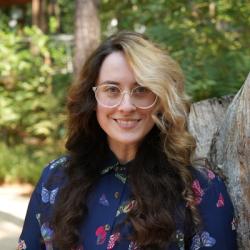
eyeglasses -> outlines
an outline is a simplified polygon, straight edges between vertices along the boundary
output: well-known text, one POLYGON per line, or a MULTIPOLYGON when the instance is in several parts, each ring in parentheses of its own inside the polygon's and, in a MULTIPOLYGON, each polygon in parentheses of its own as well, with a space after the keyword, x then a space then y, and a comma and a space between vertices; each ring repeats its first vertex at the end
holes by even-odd
POLYGON ((130 91, 123 90, 123 91, 117 86, 113 84, 103 84, 92 88, 95 94, 96 99, 99 104, 105 107, 112 108, 117 106, 121 104, 122 101, 125 94, 129 94, 131 103, 138 108, 145 109, 151 108, 156 102, 157 100, 157 96, 151 90, 146 87, 142 86, 138 86, 134 88, 130 91))

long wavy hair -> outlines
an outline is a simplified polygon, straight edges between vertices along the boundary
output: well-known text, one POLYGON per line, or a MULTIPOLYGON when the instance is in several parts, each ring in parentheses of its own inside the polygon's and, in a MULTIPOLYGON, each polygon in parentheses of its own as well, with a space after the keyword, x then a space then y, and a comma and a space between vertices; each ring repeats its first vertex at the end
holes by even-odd
POLYGON ((159 98, 153 114, 155 125, 140 145, 135 157, 130 166, 128 176, 128 181, 131 187, 133 198, 136 202, 134 208, 128 213, 126 221, 132 225, 134 230, 129 237, 143 249, 161 249, 173 240, 176 228, 175 224, 176 212, 185 222, 188 228, 198 228, 200 220, 191 186, 192 180, 190 169, 192 156, 196 145, 194 139, 187 130, 187 117, 189 110, 189 102, 184 92, 184 78, 180 67, 168 54, 142 35, 134 32, 122 31, 108 38, 90 56, 83 67, 76 81, 69 90, 67 106, 68 110, 68 135, 66 145, 69 155, 69 162, 65 170, 68 180, 64 187, 60 190, 56 204, 52 224, 54 231, 54 243, 61 250, 74 249, 80 241, 79 228, 87 215, 88 211, 86 201, 91 189, 99 179, 106 153, 109 149, 105 134, 98 124, 95 111, 96 102, 92 88, 96 83, 102 63, 109 54, 118 51, 123 52, 134 73, 137 82, 151 89, 159 98))

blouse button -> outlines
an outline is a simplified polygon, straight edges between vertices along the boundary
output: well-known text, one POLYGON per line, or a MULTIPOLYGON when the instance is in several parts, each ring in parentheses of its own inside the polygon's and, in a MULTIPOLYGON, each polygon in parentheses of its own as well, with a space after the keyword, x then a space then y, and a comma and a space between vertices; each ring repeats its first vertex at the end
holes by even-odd
POLYGON ((110 226, 111 225, 107 224, 105 226, 105 231, 109 231, 110 230, 110 226))
POLYGON ((120 193, 119 192, 115 192, 114 195, 115 198, 118 199, 120 195, 120 193))

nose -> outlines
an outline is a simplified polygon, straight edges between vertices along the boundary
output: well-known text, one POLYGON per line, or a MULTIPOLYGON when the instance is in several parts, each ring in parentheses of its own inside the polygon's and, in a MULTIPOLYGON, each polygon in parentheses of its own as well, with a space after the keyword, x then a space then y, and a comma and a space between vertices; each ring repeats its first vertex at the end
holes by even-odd
POLYGON ((136 107, 133 103, 131 99, 131 97, 129 93, 127 92, 126 91, 123 95, 122 99, 118 107, 118 109, 119 111, 130 112, 135 110, 136 108, 136 107))

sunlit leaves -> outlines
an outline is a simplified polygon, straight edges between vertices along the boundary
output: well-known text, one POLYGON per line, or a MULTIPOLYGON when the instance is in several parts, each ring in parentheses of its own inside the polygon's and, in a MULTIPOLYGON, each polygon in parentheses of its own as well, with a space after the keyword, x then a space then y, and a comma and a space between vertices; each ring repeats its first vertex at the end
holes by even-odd
POLYGON ((65 50, 61 48, 49 40, 48 36, 44 35, 39 29, 26 27, 23 32, 22 36, 1 32, 0 35, 3 41, 0 45, 0 69, 1 73, 0 80, 0 134, 4 133, 5 137, 11 142, 24 141, 28 138, 37 138, 44 141, 50 141, 49 137, 62 137, 58 133, 57 128, 63 124, 64 118, 61 114, 62 110, 61 103, 64 99, 66 86, 70 84, 70 79, 64 74, 60 72, 63 67, 63 63, 60 59, 65 58, 65 50), (60 98, 58 98, 57 90, 59 86, 53 82, 57 76, 58 71, 61 75, 60 93, 64 90, 64 95, 60 94, 60 98), (56 53, 50 52, 57 49, 56 53), (11 141, 9 137, 12 137, 11 141))
POLYGON ((249 44, 250 36, 250 5, 245 1, 228 0, 208 1, 199 0, 195 1, 147 0, 133 0, 121 1, 107 0, 102 2, 101 11, 101 16, 103 31, 105 31, 111 18, 118 18, 117 30, 128 29, 145 32, 152 39, 160 43, 181 65, 184 70, 187 79, 186 86, 188 93, 192 96, 194 100, 235 93, 240 87, 248 73, 250 66, 250 48, 249 44))

